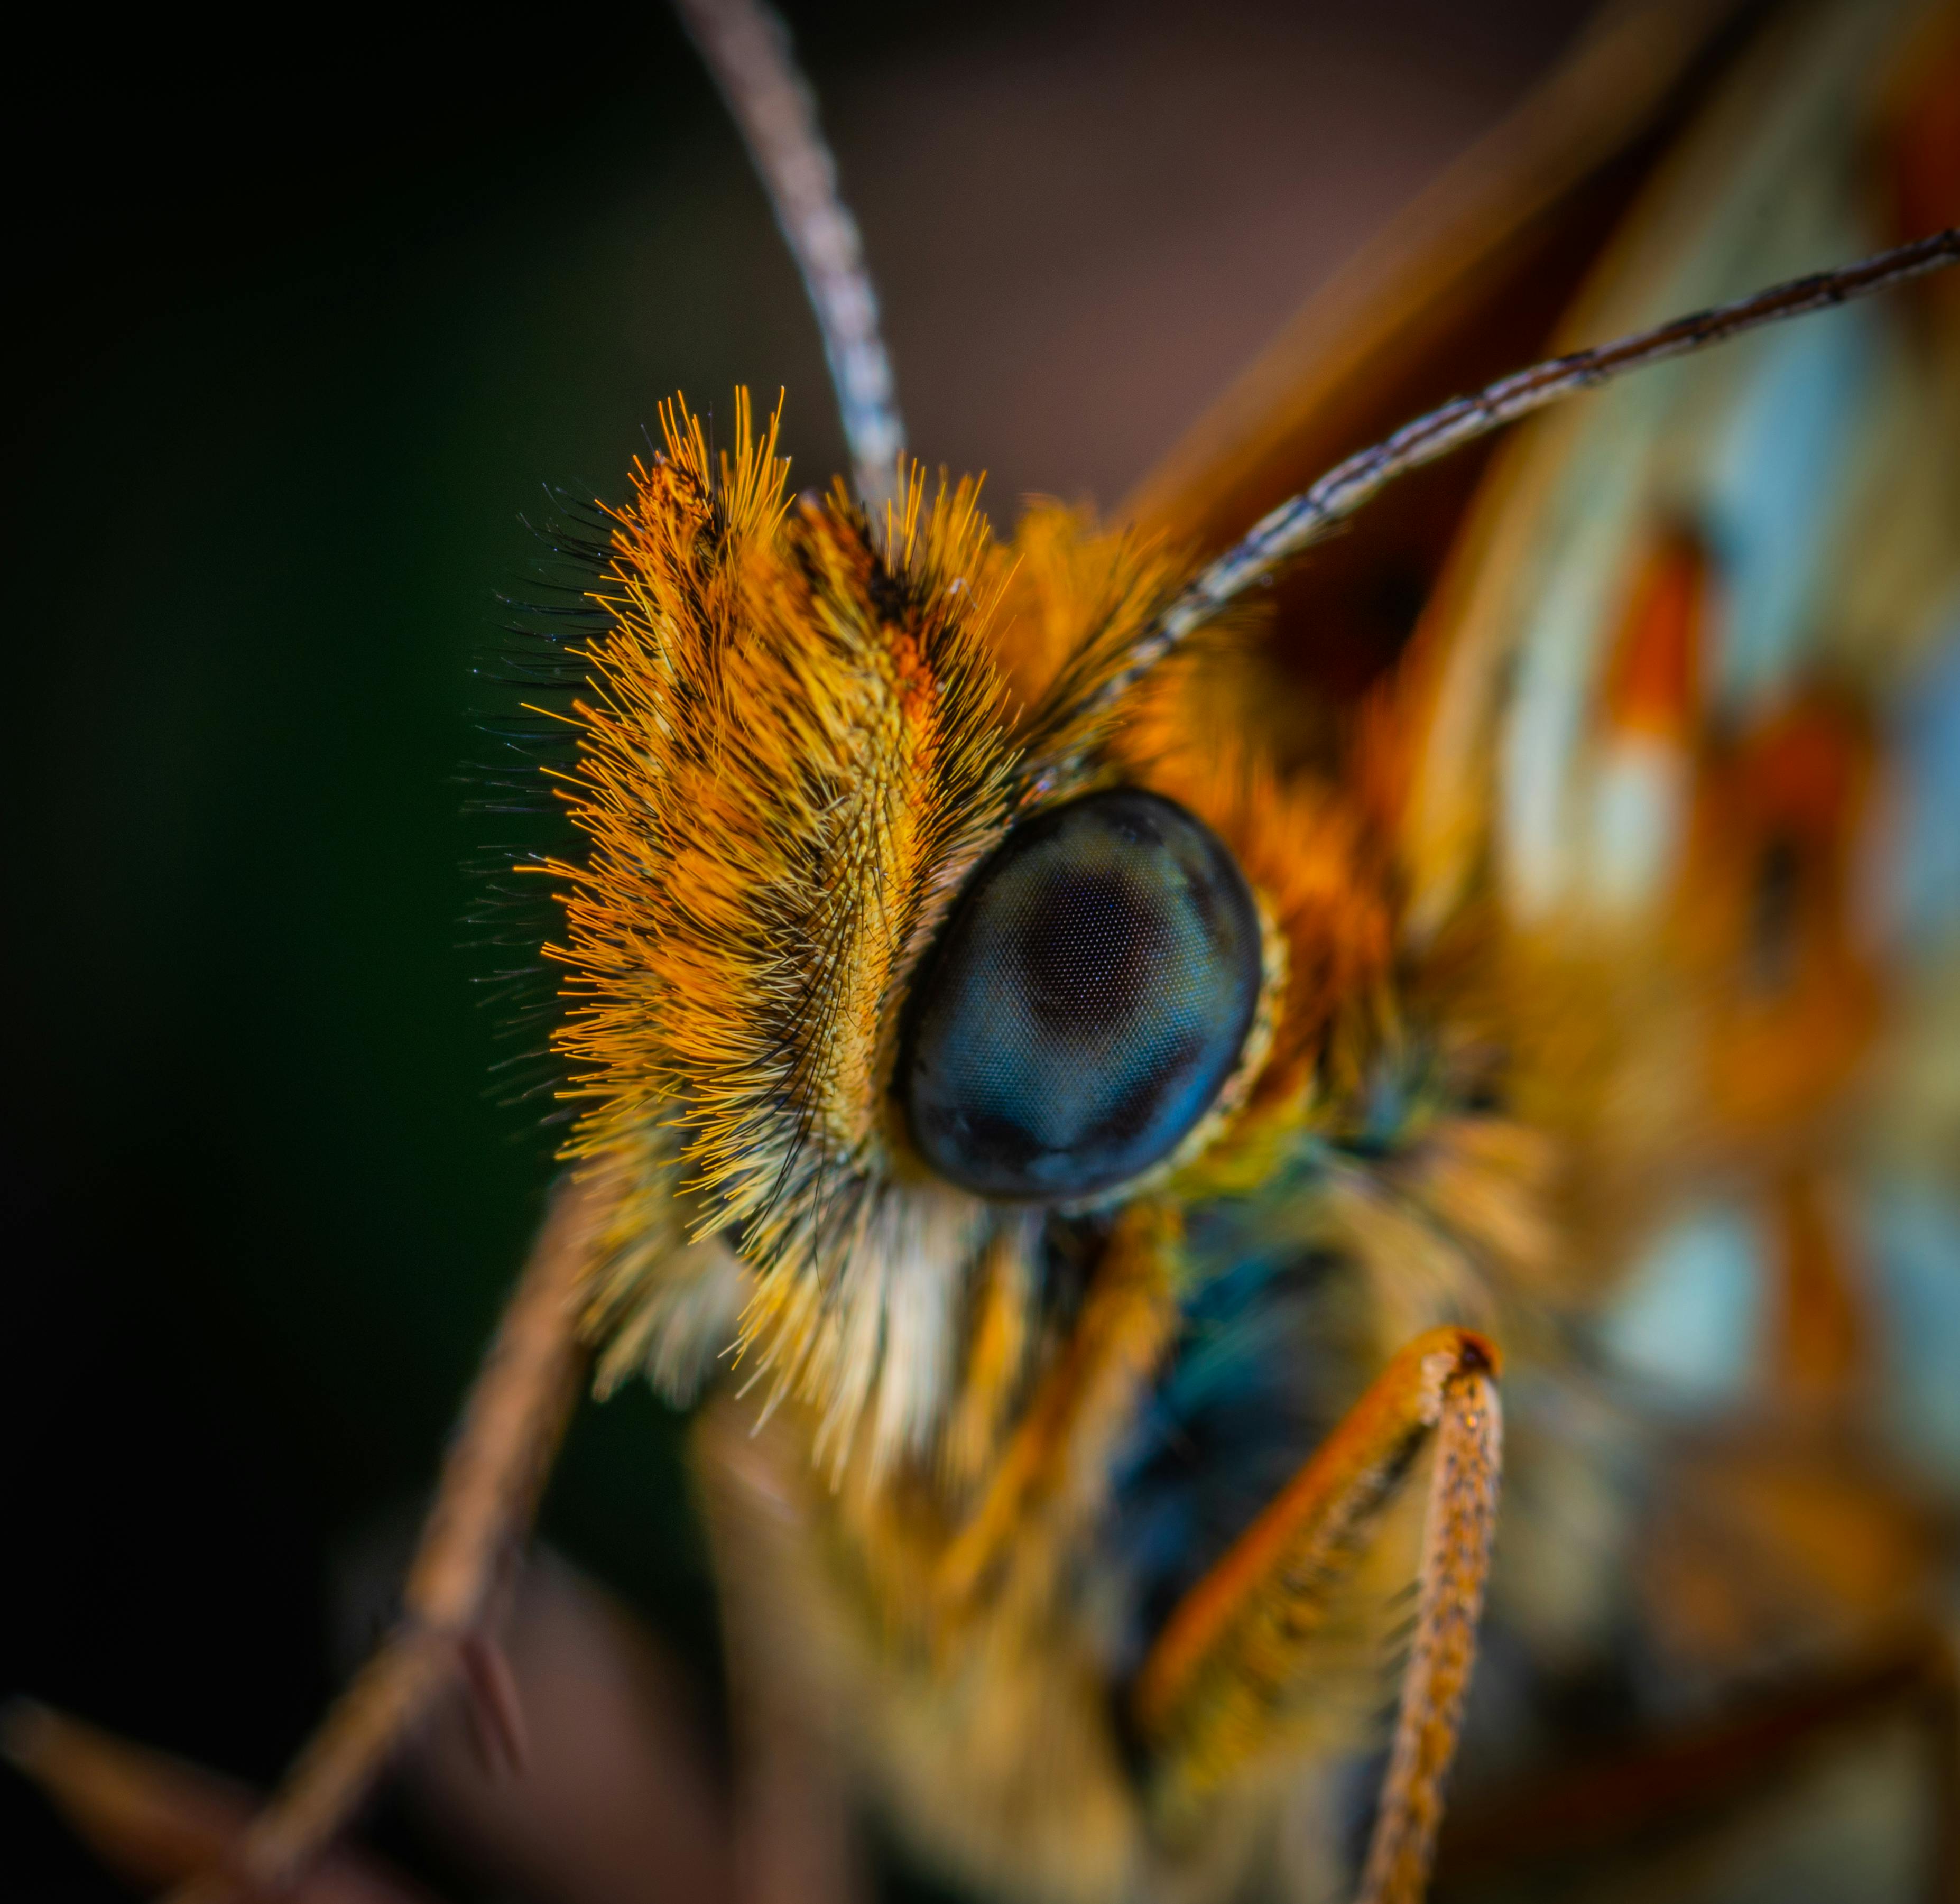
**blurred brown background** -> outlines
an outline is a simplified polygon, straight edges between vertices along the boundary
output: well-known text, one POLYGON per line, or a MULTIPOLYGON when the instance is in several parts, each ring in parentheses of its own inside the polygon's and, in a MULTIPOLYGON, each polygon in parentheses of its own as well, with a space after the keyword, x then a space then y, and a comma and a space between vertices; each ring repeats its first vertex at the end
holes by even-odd
MULTIPOLYGON (((498 956, 469 943, 469 865, 520 829, 468 808, 476 712, 498 699, 471 671, 501 619, 495 591, 527 593, 544 482, 615 495, 660 398, 677 388, 719 414, 734 383, 787 390, 796 479, 821 483, 841 457, 813 330, 759 193, 687 48, 654 7, 559 18, 489 14, 447 34, 404 17, 311 16, 298 53, 180 21, 113 38, 97 18, 46 19, 13 63, 5 122, 15 345, 5 406, 12 765, 5 1323, 0 1329, 2 1693, 21 1689, 257 1781, 272 1777, 331 1689, 358 1573, 409 1520, 549 1175, 549 1138, 488 1081, 511 1047, 476 995, 498 956)), ((1036 489, 1113 505, 1305 294, 1516 97, 1571 37, 1580 0, 1370 4, 792 8, 878 279, 914 448, 929 462, 986 470, 997 511, 1036 489)), ((638 1393, 582 1415, 545 1517, 548 1536, 651 1622, 709 1708, 718 1670, 711 1604, 675 1459, 676 1425, 638 1393)), ((0 1854, 12 1897, 119 1896, 17 1780, 0 1776, 0 1854)), ((508 1894, 412 1820, 383 1811, 378 1837, 451 1897, 508 1894)))

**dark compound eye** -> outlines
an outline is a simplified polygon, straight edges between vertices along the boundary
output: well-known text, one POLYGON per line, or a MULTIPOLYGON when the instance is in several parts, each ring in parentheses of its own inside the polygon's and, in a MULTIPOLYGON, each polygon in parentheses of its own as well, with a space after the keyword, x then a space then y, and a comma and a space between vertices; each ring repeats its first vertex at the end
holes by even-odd
POLYGON ((1261 937, 1255 906, 1242 875, 1222 843, 1191 814, 1160 796, 1128 788, 1093 794, 1041 814, 1016 830, 972 879, 921 973, 910 1010, 898 1076, 915 1142, 935 1170, 982 1195, 1026 1200, 1073 1199, 1121 1183, 1167 1156, 1204 1114, 1232 1071, 1256 1011, 1262 977, 1261 937))

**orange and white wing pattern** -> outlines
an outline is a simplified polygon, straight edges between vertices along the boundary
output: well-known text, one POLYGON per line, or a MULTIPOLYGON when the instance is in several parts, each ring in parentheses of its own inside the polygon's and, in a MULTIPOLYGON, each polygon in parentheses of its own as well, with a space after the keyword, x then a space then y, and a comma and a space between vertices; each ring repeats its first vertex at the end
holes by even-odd
MULTIPOLYGON (((1960 1348, 1960 299, 1936 278, 1895 298, 1847 308, 1643 373, 1532 423, 1501 451, 1468 517, 1398 683, 1409 929, 1418 947, 1494 916, 1507 947, 1519 1107, 1567 1136, 1564 1203, 1600 1303, 1589 1340, 1617 1394, 1694 1450, 1650 1474, 1658 1506, 1605 1544, 1639 1581, 1648 1619, 1678 1653, 1745 1673, 1773 1651, 1866 1630, 1918 1606, 1938 1571, 1928 1501, 1960 1481, 1960 1414, 1948 1373, 1960 1348)), ((1575 346, 1954 222, 1960 215, 1960 8, 1916 0, 1797 8, 1771 22, 1649 185, 1567 321, 1575 346)))

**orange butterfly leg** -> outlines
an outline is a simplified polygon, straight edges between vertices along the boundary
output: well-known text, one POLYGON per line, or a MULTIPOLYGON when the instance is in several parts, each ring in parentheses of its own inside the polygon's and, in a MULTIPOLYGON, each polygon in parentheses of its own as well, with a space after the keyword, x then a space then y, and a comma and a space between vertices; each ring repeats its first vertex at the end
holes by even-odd
POLYGON ((1394 1743, 1363 1875, 1361 1896, 1366 1904, 1404 1904, 1421 1896, 1433 1858, 1443 1808, 1443 1788, 1453 1754, 1472 1667, 1494 1525, 1500 1465, 1501 1417, 1488 1361, 1446 1381, 1427 1520, 1414 1645, 1403 1682, 1394 1743))
POLYGON ((1297 1684, 1306 1641, 1321 1625, 1335 1590, 1354 1567, 1422 1442, 1436 1435, 1413 1647, 1404 1678, 1395 1737, 1364 1875, 1367 1904, 1412 1904, 1426 1881, 1474 1652, 1494 1521, 1500 1457, 1500 1418, 1494 1378, 1499 1359, 1489 1342, 1467 1330, 1445 1327, 1421 1335, 1399 1353, 1286 1489, 1176 1609, 1146 1662, 1134 1695, 1137 1721, 1157 1754, 1157 1800, 1174 1826, 1270 1738, 1297 1684))

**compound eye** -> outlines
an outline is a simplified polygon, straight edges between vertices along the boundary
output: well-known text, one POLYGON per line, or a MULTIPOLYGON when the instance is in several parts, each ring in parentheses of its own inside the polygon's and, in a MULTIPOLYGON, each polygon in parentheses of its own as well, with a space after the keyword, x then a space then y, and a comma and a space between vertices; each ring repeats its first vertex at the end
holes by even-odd
POLYGON ((909 1009, 897 1078, 915 1144, 934 1169, 956 1184, 990 1197, 1026 1200, 1073 1199, 1123 1183, 1170 1154, 1209 1109, 1233 1070, 1256 1011, 1262 979, 1261 930, 1252 894, 1227 850, 1201 823, 1175 804, 1149 792, 1122 788, 1092 794, 1042 813, 1016 829, 972 878, 921 970, 909 1009))

